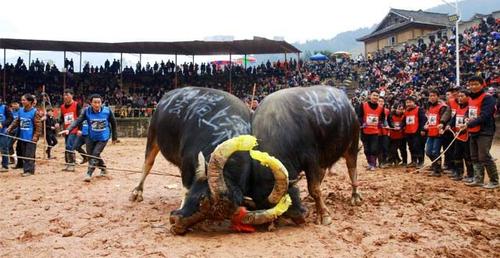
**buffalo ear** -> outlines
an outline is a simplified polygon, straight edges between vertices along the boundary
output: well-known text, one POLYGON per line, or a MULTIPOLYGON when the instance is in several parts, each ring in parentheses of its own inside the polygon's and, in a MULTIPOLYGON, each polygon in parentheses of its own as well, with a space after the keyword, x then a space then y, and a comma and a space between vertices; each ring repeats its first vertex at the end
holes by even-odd
POLYGON ((204 156, 202 152, 199 152, 198 157, 198 163, 196 168, 195 177, 195 181, 202 181, 207 180, 207 167, 204 156))

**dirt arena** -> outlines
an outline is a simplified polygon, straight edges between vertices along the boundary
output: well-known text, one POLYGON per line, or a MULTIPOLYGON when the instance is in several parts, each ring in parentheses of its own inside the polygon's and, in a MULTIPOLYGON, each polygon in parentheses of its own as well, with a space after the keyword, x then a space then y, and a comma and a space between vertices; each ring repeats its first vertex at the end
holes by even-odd
MULTIPOLYGON (((364 201, 361 206, 353 207, 349 204, 350 186, 346 170, 342 161, 335 165, 324 181, 322 188, 334 222, 329 226, 314 225, 315 215, 312 211, 305 226, 280 225, 273 232, 262 229, 255 233, 246 234, 233 232, 223 223, 204 223, 185 236, 174 236, 169 231, 168 217, 171 210, 179 207, 181 201, 180 178, 168 176, 150 175, 146 182, 143 203, 130 203, 128 199, 130 193, 139 180, 140 174, 130 174, 120 171, 110 171, 109 178, 95 179, 90 183, 82 182, 85 167, 79 167, 76 173, 61 172, 62 165, 44 161, 38 162, 35 176, 22 178, 18 170, 0 174, 0 257, 96 257, 100 256, 117 257, 251 257, 500 257, 500 190, 490 191, 468 187, 444 177, 431 178, 421 174, 406 173, 404 169, 390 169, 368 172, 364 171, 365 159, 361 157, 359 175, 364 201)), ((108 146, 103 155, 108 162, 107 166, 139 170, 142 166, 145 139, 122 139, 121 143, 108 146)), ((158 156, 154 169, 178 175, 179 170, 158 156)), ((313 203, 307 196, 304 179, 300 183, 305 204, 313 211, 313 203)), ((496 143, 493 152, 494 157, 500 157, 500 144, 496 143)), ((57 162, 63 161, 61 144, 57 148, 57 162)))

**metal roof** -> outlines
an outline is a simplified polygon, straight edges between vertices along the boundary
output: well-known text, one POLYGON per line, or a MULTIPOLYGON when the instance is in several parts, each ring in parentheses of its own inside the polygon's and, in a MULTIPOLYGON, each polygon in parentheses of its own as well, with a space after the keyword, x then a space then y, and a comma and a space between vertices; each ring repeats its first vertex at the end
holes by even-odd
POLYGON ((251 40, 219 41, 192 41, 170 42, 123 42, 115 43, 93 42, 67 41, 44 40, 20 39, 0 38, 0 48, 27 50, 50 51, 87 52, 127 53, 156 54, 201 55, 240 54, 267 54, 290 53, 300 53, 301 51, 292 45, 284 41, 277 41, 256 37, 251 40))

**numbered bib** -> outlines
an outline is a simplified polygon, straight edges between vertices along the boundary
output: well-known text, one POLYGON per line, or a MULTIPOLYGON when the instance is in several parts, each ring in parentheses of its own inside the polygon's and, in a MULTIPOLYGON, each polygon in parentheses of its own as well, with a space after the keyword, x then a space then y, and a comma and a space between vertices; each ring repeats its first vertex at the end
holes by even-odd
POLYGON ((89 123, 91 123, 91 127, 92 131, 97 132, 106 130, 106 120, 99 120, 95 119, 97 120, 93 120, 89 123))
POLYGON ((428 116, 428 125, 433 126, 437 125, 437 115, 435 114, 431 114, 429 115, 428 116))
POLYGON ((456 125, 459 126, 463 125, 465 124, 465 120, 463 115, 461 116, 456 116, 456 125))
POLYGON ((21 118, 20 121, 20 126, 19 126, 21 130, 30 130, 32 126, 32 122, 31 119, 21 118))
POLYGON ((477 117, 478 111, 477 107, 469 106, 469 114, 468 112, 469 118, 474 119, 478 118, 477 117))
POLYGON ((411 125, 415 124, 415 116, 407 116, 406 119, 406 123, 407 125, 411 125))
POLYGON ((377 116, 371 115, 367 115, 367 122, 366 120, 367 125, 373 126, 377 126, 379 121, 379 118, 377 116))
POLYGON ((71 125, 74 120, 73 112, 69 112, 65 114, 64 115, 64 124, 67 125, 71 125))

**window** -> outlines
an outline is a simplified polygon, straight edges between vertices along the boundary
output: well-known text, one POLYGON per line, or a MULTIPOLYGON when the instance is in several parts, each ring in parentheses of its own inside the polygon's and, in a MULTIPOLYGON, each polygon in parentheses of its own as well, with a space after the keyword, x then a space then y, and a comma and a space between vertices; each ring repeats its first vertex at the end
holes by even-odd
POLYGON ((393 46, 396 42, 396 36, 394 35, 390 36, 388 38, 388 44, 389 46, 393 46))

